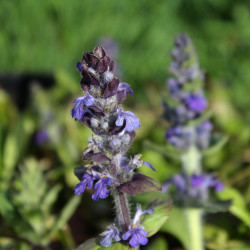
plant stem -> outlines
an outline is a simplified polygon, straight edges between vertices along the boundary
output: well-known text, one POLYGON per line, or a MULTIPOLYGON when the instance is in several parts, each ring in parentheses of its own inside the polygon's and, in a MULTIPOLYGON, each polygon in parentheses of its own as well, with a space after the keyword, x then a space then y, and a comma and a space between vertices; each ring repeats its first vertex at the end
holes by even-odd
MULTIPOLYGON (((130 224, 131 219, 130 218, 129 203, 128 205, 127 195, 117 190, 117 188, 115 187, 112 192, 114 199, 116 207, 116 212, 119 226, 121 227, 124 232, 126 232, 127 231, 130 224)), ((120 164, 120 155, 116 155, 118 156, 113 157, 111 161, 111 169, 113 176, 120 178, 122 178, 122 176, 119 176, 120 164)), ((124 180, 120 180, 121 182, 124 180)))
MULTIPOLYGON (((186 219, 189 238, 189 250, 202 250, 204 249, 203 240, 202 217, 202 209, 190 208, 188 208, 184 210, 185 217, 186 219)), ((182 158, 183 171, 189 176, 193 174, 200 174, 201 172, 201 155, 197 148, 193 144, 190 148, 186 153, 182 155, 181 160, 182 158)))
POLYGON ((119 194, 119 200, 121 208, 122 218, 122 226, 125 232, 126 231, 127 231, 130 224, 130 219, 129 208, 126 195, 124 193, 118 192, 119 194))
POLYGON ((202 209, 189 208, 184 211, 187 222, 187 226, 189 235, 189 244, 188 249, 191 250, 202 250, 204 249, 203 242, 203 237, 202 218, 202 209))

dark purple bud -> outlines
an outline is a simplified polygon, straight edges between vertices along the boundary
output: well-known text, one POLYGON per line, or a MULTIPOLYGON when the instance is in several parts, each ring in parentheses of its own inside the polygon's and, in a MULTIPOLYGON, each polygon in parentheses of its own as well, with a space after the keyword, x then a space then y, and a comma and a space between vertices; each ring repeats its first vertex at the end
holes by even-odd
POLYGON ((114 125, 109 132, 110 132, 111 135, 115 135, 118 134, 123 131, 126 125, 126 122, 125 119, 122 125, 123 126, 116 126, 116 124, 114 124, 114 125))
POLYGON ((99 61, 97 68, 97 72, 100 74, 102 74, 107 70, 110 63, 110 58, 107 56, 105 57, 99 61))
POLYGON ((101 47, 95 47, 94 52, 93 50, 94 55, 100 59, 104 58, 106 55, 106 54, 105 50, 101 47))
POLYGON ((154 179, 139 173, 135 173, 132 179, 132 180, 127 182, 123 184, 118 187, 119 191, 125 193, 129 195, 135 195, 146 192, 153 191, 161 191, 162 188, 160 183, 154 179))
POLYGON ((80 181, 82 180, 82 176, 86 173, 87 169, 86 167, 82 166, 74 169, 74 173, 80 181))
POLYGON ((91 150, 92 151, 90 151, 87 153, 83 153, 83 160, 87 160, 92 161, 98 163, 102 163, 107 161, 111 161, 110 160, 108 157, 101 153, 100 152, 96 153, 95 152, 91 150))
POLYGON ((109 66, 109 70, 110 72, 114 72, 115 66, 116 66, 114 61, 111 61, 109 66))
POLYGON ((89 86, 92 85, 98 86, 100 85, 100 81, 98 79, 94 74, 89 71, 84 70, 83 69, 82 74, 83 77, 81 82, 82 86, 85 85, 89 86))
POLYGON ((91 119, 93 116, 92 112, 88 109, 86 109, 84 114, 81 120, 82 123, 88 127, 91 128, 91 119))
POLYGON ((119 79, 117 78, 113 78, 111 81, 106 84, 104 89, 103 96, 105 98, 107 98, 113 96, 115 94, 116 94, 119 83, 119 79))

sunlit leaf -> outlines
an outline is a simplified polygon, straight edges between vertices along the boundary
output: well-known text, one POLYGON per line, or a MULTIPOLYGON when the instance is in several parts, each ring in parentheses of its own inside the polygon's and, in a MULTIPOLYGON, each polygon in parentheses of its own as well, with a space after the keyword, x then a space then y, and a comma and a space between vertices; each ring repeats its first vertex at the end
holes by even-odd
POLYGON ((180 240, 183 245, 185 249, 188 249, 189 244, 189 240, 187 232, 188 232, 187 225, 184 213, 182 209, 179 209, 174 207, 174 208, 171 213, 171 215, 167 222, 167 223, 164 224, 160 230, 160 231, 167 232, 173 235, 180 240))
POLYGON ((147 232, 149 237, 153 235, 159 231, 160 229, 165 223, 169 217, 170 213, 172 209, 172 201, 170 200, 166 200, 168 201, 163 201, 156 206, 152 207, 154 208, 154 213, 151 215, 147 214, 142 218, 142 222, 141 223, 144 228, 147 232))
POLYGON ((246 225, 250 227, 250 215, 249 211, 246 206, 244 199, 240 193, 240 192, 235 189, 231 187, 226 187, 223 192, 218 193, 218 197, 221 199, 225 200, 226 199, 232 199, 232 205, 229 210, 230 212, 243 221, 246 225))

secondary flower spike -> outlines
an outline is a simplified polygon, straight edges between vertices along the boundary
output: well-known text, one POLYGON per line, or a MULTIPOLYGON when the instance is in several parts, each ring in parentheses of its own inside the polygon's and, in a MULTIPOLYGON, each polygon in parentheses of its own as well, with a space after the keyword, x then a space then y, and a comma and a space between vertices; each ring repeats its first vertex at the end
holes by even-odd
MULTIPOLYGON (((136 135, 135 130, 140 127, 140 121, 134 112, 123 110, 122 103, 128 94, 132 96, 133 92, 128 83, 122 82, 114 75, 115 64, 106 53, 102 47, 96 47, 93 52, 85 52, 81 61, 77 63, 77 69, 81 74, 82 78, 80 84, 84 94, 73 101, 75 105, 71 112, 72 117, 85 125, 92 130, 93 135, 88 140, 88 144, 82 155, 82 159, 87 163, 83 166, 75 169, 75 174, 80 181, 74 189, 76 195, 81 195, 87 189, 93 189, 92 199, 96 201, 107 198, 110 194, 113 195, 114 201, 116 208, 116 218, 115 223, 108 227, 106 231, 101 235, 103 239, 99 242, 103 247, 110 246, 114 242, 130 238, 129 245, 134 246, 141 244, 144 245, 148 242, 147 236, 147 232, 142 229, 140 224, 136 222, 132 226, 127 195, 131 185, 136 192, 147 192, 150 185, 150 191, 155 184, 155 190, 159 190, 159 185, 157 185, 156 180, 140 174, 140 183, 134 184, 133 178, 138 178, 133 170, 143 165, 143 164, 155 171, 151 163, 141 160, 139 154, 124 163, 127 158, 125 154, 132 143, 136 135), (127 232, 127 238, 123 235, 127 232), (123 189, 119 188, 122 186, 126 188, 123 189)), ((145 212, 140 208, 136 213, 136 218, 145 212)))
POLYGON ((203 93, 204 77, 204 73, 200 70, 197 56, 193 44, 186 34, 180 34, 175 41, 175 46, 172 52, 172 62, 169 70, 172 76, 167 80, 168 96, 168 100, 164 104, 164 116, 171 124, 171 128, 166 133, 166 137, 170 144, 182 150, 188 150, 194 143, 201 150, 205 149, 209 146, 210 132, 212 130, 212 126, 209 121, 205 121, 203 124, 197 125, 194 129, 190 129, 190 126, 187 126, 189 122, 198 118, 203 115, 207 107, 207 100, 203 93))

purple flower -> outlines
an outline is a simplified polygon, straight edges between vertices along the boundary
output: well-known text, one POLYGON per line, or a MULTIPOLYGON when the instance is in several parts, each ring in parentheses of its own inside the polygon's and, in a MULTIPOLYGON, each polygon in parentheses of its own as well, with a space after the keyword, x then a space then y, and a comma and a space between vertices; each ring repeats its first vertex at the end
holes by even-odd
POLYGON ((207 105, 207 101, 206 100, 203 96, 199 96, 194 94, 192 94, 187 98, 186 97, 185 102, 189 109, 193 111, 201 112, 205 109, 207 105))
POLYGON ((191 140, 192 140, 190 132, 186 131, 185 130, 184 128, 179 126, 177 126, 170 128, 166 133, 166 135, 165 135, 170 144, 171 144, 176 147, 183 150, 187 150, 190 146, 191 144, 191 140))
POLYGON ((222 191, 224 188, 224 184, 221 182, 216 178, 215 178, 213 174, 207 175, 204 174, 196 175, 195 174, 190 177, 190 180, 192 187, 197 188, 201 188, 199 189, 205 190, 209 188, 210 187, 212 187, 218 192, 222 191))
POLYGON ((49 136, 46 130, 44 129, 42 130, 40 130, 35 136, 35 140, 36 144, 40 145, 42 144, 49 139, 49 136))
POLYGON ((94 103, 95 105, 95 99, 90 94, 86 92, 87 93, 83 96, 76 98, 73 103, 75 103, 75 105, 74 107, 71 111, 72 118, 74 118, 74 117, 79 120, 82 118, 85 112, 84 108, 83 110, 83 105, 87 106, 88 107, 93 105, 94 103))
POLYGON ((140 218, 143 215, 147 213, 147 214, 151 214, 152 215, 154 211, 152 208, 146 209, 142 209, 140 204, 137 204, 136 212, 133 220, 133 225, 135 225, 139 224, 140 218))
POLYGON ((146 231, 142 229, 136 227, 136 225, 132 225, 134 226, 129 226, 129 230, 125 233, 122 235, 122 239, 125 240, 126 240, 131 237, 130 241, 129 242, 130 246, 135 247, 139 246, 140 245, 146 245, 148 242, 147 235, 148 235, 146 231))
POLYGON ((84 67, 81 62, 77 62, 77 70, 80 72, 82 72, 84 68, 84 67))
POLYGON ((109 227, 108 225, 107 231, 104 232, 100 235, 105 237, 104 238, 101 242, 100 242, 102 246, 107 247, 111 245, 112 244, 112 240, 116 241, 117 242, 121 240, 120 235, 120 233, 118 229, 114 225, 110 225, 109 227))
POLYGON ((119 110, 117 119, 115 124, 117 125, 115 126, 122 126, 124 122, 124 119, 126 122, 125 131, 131 132, 140 127, 140 121, 137 117, 133 112, 127 111, 119 110))
POLYGON ((143 161, 143 162, 146 166, 150 168, 154 171, 156 171, 156 170, 151 163, 147 162, 148 161, 143 161))
POLYGON ((167 192, 168 187, 171 185, 173 185, 177 187, 178 189, 183 191, 187 189, 187 183, 185 177, 180 174, 177 174, 173 176, 172 179, 170 179, 165 182, 162 187, 162 192, 167 192))
POLYGON ((102 174, 101 176, 100 174, 100 178, 95 184, 93 190, 97 190, 96 191, 92 196, 92 199, 96 201, 97 201, 100 199, 98 198, 103 199, 108 197, 109 192, 106 186, 111 185, 109 184, 113 183, 113 179, 109 177, 108 178, 106 174, 102 174))
POLYGON ((120 82, 118 87, 117 91, 125 91, 126 96, 128 94, 133 95, 133 90, 131 89, 129 84, 124 82, 120 82))
POLYGON ((129 226, 129 230, 121 236, 124 241, 131 237, 129 243, 132 247, 136 247, 140 245, 146 245, 148 242, 147 235, 148 235, 146 231, 141 228, 139 228, 140 226, 140 219, 142 215, 147 213, 149 214, 153 214, 154 210, 150 208, 148 209, 142 209, 140 205, 138 203, 137 208, 133 221, 133 224, 129 226))
POLYGON ((76 185, 75 189, 74 187, 75 194, 79 195, 83 193, 83 191, 84 193, 86 186, 88 190, 89 189, 93 186, 93 182, 95 178, 95 177, 86 173, 85 173, 82 178, 82 181, 76 185))

